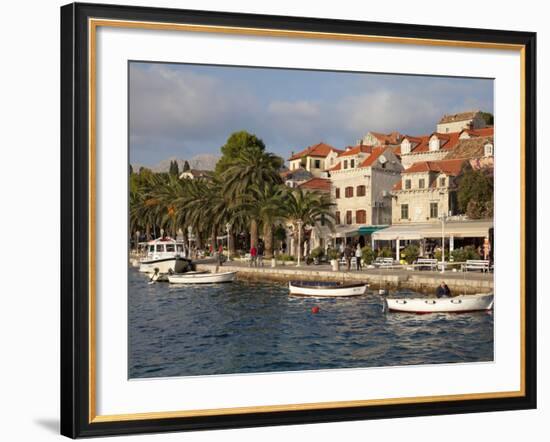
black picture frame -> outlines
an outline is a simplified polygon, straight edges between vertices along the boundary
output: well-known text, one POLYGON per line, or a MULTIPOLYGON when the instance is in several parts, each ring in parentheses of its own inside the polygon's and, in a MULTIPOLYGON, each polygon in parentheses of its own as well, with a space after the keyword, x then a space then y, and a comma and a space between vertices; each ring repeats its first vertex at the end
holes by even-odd
POLYGON ((61 7, 61 434, 72 438, 123 434, 229 428, 433 415, 536 408, 536 247, 526 247, 523 258, 525 302, 524 353, 524 396, 353 407, 204 416, 94 422, 90 421, 90 398, 89 353, 90 347, 89 266, 90 246, 88 232, 90 221, 89 205, 90 193, 88 177, 90 162, 87 146, 89 138, 88 61, 88 18, 98 18, 167 23, 179 23, 264 29, 275 29, 321 33, 338 33, 452 41, 522 45, 524 52, 524 212, 524 244, 536 244, 536 33, 525 32, 339 20, 156 8, 74 3, 61 7))

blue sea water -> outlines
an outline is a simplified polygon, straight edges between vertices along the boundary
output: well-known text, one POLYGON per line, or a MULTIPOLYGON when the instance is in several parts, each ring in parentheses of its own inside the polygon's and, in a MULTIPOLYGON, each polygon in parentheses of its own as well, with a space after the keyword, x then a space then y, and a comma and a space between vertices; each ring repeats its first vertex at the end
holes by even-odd
POLYGON ((383 312, 383 298, 373 293, 361 297, 333 299, 319 299, 289 296, 287 284, 251 282, 238 282, 214 285, 193 286, 162 283, 148 284, 148 278, 130 267, 129 276, 129 378, 139 378, 307 370, 489 361, 493 361, 493 312, 419 315, 383 312), (311 308, 319 306, 319 313, 313 314, 311 308))

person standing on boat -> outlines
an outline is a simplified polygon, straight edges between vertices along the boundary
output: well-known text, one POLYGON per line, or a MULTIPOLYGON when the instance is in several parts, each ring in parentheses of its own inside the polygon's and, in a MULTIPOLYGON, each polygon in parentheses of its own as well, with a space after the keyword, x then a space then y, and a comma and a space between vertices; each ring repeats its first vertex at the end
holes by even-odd
POLYGON ((444 281, 441 281, 441 283, 436 290, 436 294, 437 298, 449 297, 451 296, 451 292, 449 288, 444 281))
POLYGON ((360 245, 358 242, 355 252, 357 270, 361 270, 362 268, 361 269, 362 250, 360 245))

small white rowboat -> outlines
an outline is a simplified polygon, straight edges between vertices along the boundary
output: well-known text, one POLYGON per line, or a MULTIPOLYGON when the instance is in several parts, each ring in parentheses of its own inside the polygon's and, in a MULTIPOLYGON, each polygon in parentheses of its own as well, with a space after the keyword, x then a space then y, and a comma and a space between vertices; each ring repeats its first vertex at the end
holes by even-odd
POLYGON ((367 284, 351 284, 347 285, 339 284, 322 284, 295 282, 289 282, 290 295, 297 295, 317 297, 340 297, 357 296, 365 294, 368 286, 367 284))
POLYGON ((417 313, 455 312, 465 312, 489 310, 493 309, 494 297, 492 293, 490 294, 462 295, 453 297, 443 298, 386 298, 387 307, 391 311, 417 313))
POLYGON ((183 284, 206 284, 215 283, 230 282, 234 281, 235 276, 237 272, 231 272, 212 273, 196 272, 189 272, 181 274, 176 274, 168 275, 168 280, 170 283, 183 284))

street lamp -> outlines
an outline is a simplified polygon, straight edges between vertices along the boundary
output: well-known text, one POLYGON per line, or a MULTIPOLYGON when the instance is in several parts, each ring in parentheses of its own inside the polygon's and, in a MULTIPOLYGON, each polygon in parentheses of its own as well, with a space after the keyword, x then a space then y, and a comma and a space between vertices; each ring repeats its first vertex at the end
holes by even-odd
POLYGON ((447 221, 448 217, 448 216, 444 214, 439 217, 442 227, 442 260, 441 267, 442 265, 441 273, 445 273, 445 222, 447 221))
POLYGON ((297 222, 298 230, 298 254, 297 267, 301 266, 300 265, 301 251, 301 231, 303 223, 302 220, 298 220, 297 222))
POLYGON ((229 241, 231 225, 228 221, 225 226, 226 227, 227 239, 227 247, 228 261, 230 258, 230 248, 229 241))
POLYGON ((188 258, 191 259, 191 241, 192 230, 193 230, 191 225, 189 225, 187 231, 188 229, 188 244, 189 242, 188 251, 188 258))

